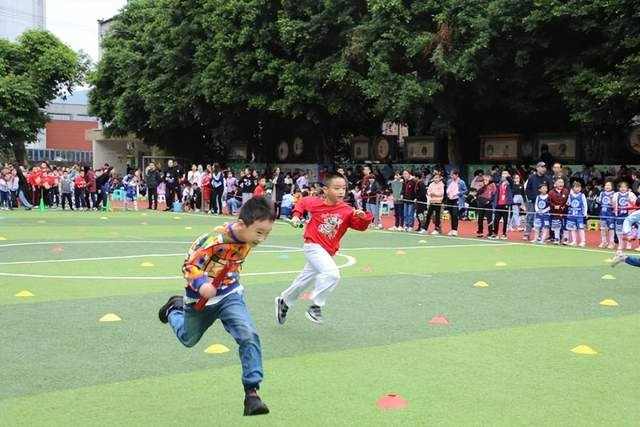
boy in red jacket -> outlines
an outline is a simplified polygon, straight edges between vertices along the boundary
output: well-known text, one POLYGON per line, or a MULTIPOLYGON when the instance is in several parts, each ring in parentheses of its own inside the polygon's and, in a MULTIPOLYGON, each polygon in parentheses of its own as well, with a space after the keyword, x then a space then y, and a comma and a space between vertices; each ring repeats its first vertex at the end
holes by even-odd
POLYGON ((326 299, 330 293, 338 284, 340 277, 339 270, 333 258, 339 248, 340 240, 349 228, 361 231, 365 231, 373 219, 373 215, 360 209, 355 209, 343 201, 347 187, 346 179, 340 175, 332 175, 325 179, 324 190, 324 197, 307 197, 300 200, 295 206, 291 222, 292 226, 297 227, 305 213, 310 213, 311 217, 304 234, 304 252, 307 262, 303 270, 290 287, 283 291, 275 300, 277 322, 281 325, 285 323, 287 312, 303 291, 315 278, 315 288, 311 295, 312 304, 306 312, 306 317, 314 323, 323 323, 321 309, 325 304, 326 299))

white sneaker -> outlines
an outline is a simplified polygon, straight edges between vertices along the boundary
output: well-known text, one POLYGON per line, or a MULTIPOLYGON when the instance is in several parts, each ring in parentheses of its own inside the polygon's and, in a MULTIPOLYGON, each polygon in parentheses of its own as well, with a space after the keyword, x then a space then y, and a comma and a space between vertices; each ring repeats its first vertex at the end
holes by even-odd
POLYGON ((614 243, 610 243, 607 247, 609 249, 615 249, 615 245, 614 243))
POLYGON ((451 236, 457 236, 457 232, 456 230, 452 230, 446 235, 451 236))
POLYGON ((378 224, 380 225, 376 226, 377 229, 381 230, 383 229, 383 225, 382 224, 378 224))
POLYGON ((438 235, 441 233, 436 230, 434 230, 429 234, 434 235, 438 235))
POLYGON ((625 261, 626 259, 626 257, 622 252, 618 251, 614 257, 612 261, 611 266, 612 268, 619 264, 620 263, 625 261))
POLYGON ((606 242, 600 242, 602 243, 597 246, 600 248, 606 248, 607 244, 606 242))
POLYGON ((627 250, 631 250, 632 248, 632 244, 629 242, 627 242, 626 247, 627 250))
POLYGON ((570 242, 566 244, 568 245, 566 246, 570 246, 574 247, 576 246, 576 242, 570 242))
POLYGON ((424 229, 421 229, 416 233, 421 234, 425 234, 428 232, 424 229))
POLYGON ((579 245, 579 247, 585 247, 586 245, 586 243, 584 242, 580 242, 579 245))

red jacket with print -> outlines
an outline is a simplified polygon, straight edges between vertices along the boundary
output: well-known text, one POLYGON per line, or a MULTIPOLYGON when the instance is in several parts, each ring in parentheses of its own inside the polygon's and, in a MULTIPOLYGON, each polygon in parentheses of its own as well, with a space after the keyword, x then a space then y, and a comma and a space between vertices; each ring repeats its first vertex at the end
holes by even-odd
POLYGON ((322 197, 304 197, 295 206, 292 216, 303 217, 306 212, 312 215, 304 233, 305 243, 315 243, 321 245, 332 257, 339 249, 340 240, 349 228, 361 231, 365 231, 373 219, 373 215, 368 211, 364 219, 359 218, 355 213, 354 208, 344 202, 340 202, 335 205, 327 205, 322 197))

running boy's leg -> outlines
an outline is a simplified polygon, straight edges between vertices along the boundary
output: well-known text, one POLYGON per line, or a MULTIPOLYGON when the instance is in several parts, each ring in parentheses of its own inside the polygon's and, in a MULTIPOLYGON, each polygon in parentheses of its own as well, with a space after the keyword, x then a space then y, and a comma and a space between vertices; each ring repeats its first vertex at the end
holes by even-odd
POLYGON ((281 293, 281 297, 289 308, 293 305, 300 295, 308 286, 318 273, 311 264, 312 263, 307 262, 301 273, 297 277, 291 285, 281 293))
POLYGON ((242 368, 242 381, 245 391, 258 390, 263 377, 261 346, 260 340, 243 299, 240 294, 235 293, 226 297, 216 305, 219 306, 217 314, 225 329, 235 340, 239 346, 239 352, 242 368))
POLYGON ((199 341, 204 333, 214 322, 216 318, 217 311, 215 306, 207 306, 201 311, 196 311, 192 303, 181 308, 177 308, 171 311, 168 317, 169 323, 176 335, 179 341, 186 347, 192 347, 199 341))

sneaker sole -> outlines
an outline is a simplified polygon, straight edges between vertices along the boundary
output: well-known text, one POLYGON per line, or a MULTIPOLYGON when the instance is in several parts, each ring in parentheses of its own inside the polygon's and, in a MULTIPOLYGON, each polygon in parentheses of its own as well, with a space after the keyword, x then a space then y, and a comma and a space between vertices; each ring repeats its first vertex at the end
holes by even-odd
POLYGON ((307 318, 308 319, 314 323, 318 324, 322 324, 323 322, 323 320, 319 320, 313 317, 312 317, 308 311, 306 311, 305 314, 307 318))
POLYGON ((279 300, 280 302, 281 297, 276 297, 275 300, 275 312, 276 322, 278 325, 282 325, 285 323, 286 319, 282 321, 280 319, 279 300))

